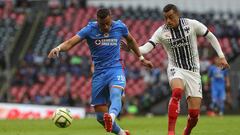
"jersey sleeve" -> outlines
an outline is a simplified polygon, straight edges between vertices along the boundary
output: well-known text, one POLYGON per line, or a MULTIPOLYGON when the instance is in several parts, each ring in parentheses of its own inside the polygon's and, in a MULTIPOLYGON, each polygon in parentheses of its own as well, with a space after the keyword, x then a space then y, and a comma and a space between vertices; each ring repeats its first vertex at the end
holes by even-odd
POLYGON ((121 21, 122 25, 121 29, 122 35, 122 36, 127 37, 129 33, 128 27, 122 22, 121 21))
POLYGON ((158 44, 162 43, 161 39, 162 27, 159 27, 154 33, 150 39, 149 41, 155 43, 153 44, 158 44))
POLYGON ((85 39, 88 35, 91 29, 91 26, 89 24, 83 28, 78 32, 77 31, 77 35, 82 39, 85 39))
POLYGON ((205 25, 200 22, 196 20, 192 20, 191 23, 192 21, 193 27, 194 29, 196 34, 202 36, 206 36, 208 33, 208 29, 205 25))

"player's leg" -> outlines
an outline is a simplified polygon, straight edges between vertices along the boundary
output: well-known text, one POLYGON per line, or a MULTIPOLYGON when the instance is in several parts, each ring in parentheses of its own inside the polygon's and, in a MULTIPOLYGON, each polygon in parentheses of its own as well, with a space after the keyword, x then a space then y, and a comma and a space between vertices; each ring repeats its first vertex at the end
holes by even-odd
POLYGON ((199 97, 189 97, 187 98, 188 108, 188 118, 187 125, 184 131, 184 135, 190 135, 190 134, 192 130, 196 125, 197 124, 200 112, 201 100, 201 98, 199 97))
POLYGON ((95 105, 94 108, 96 115, 97 120, 104 128, 104 118, 103 120, 104 113, 108 112, 108 106, 106 105, 95 105))
POLYGON ((184 77, 185 77, 186 84, 185 87, 185 93, 187 98, 188 108, 188 118, 186 127, 184 131, 184 135, 190 135, 190 134, 192 130, 196 125, 198 121, 199 113, 200 115, 200 109, 202 97, 202 90, 201 77, 199 73, 191 72, 187 72, 189 73, 186 73, 184 77))
POLYGON ((108 112, 108 98, 105 98, 109 96, 109 92, 107 84, 107 82, 105 79, 104 81, 105 77, 104 73, 99 72, 95 72, 93 76, 92 83, 92 99, 91 103, 94 107, 96 115, 97 121, 106 129, 104 122, 104 113, 108 112))
POLYGON ((122 129, 120 127, 116 122, 115 120, 116 118, 119 114, 122 108, 122 103, 121 98, 123 91, 123 89, 115 86, 115 87, 113 86, 110 90, 110 97, 111 105, 110 105, 108 113, 105 113, 104 116, 105 127, 108 132, 110 132, 121 135, 125 135, 125 131, 122 129))
POLYGON ((184 88, 184 84, 182 80, 182 79, 177 78, 170 80, 170 85, 172 90, 172 94, 171 98, 169 102, 168 109, 168 135, 174 135, 175 133, 175 127, 178 115, 180 111, 180 100, 181 100, 184 88))
POLYGON ((216 88, 212 86, 211 89, 211 96, 212 102, 210 106, 213 111, 216 112, 217 109, 216 109, 218 106, 218 93, 217 88, 216 88))
POLYGON ((122 100, 123 88, 119 86, 112 86, 110 90, 110 98, 111 104, 109 108, 109 113, 112 117, 114 121, 116 117, 117 116, 119 115, 122 108, 122 100))
POLYGON ((104 118, 105 126, 106 127, 108 132, 112 132, 116 134, 123 135, 129 135, 129 132, 123 130, 116 124, 115 119, 119 114, 122 108, 122 99, 123 91, 125 87, 126 83, 125 76, 122 69, 115 69, 110 72, 109 77, 111 81, 110 82, 109 87, 110 101, 111 103, 109 107, 109 112, 104 114, 104 118))
MULTIPOLYGON (((98 103, 98 105, 94 105, 94 107, 96 115, 97 121, 105 128, 107 132, 111 132, 115 134, 122 135, 130 135, 128 131, 125 131, 120 128, 119 125, 116 124, 116 122, 112 122, 112 119, 110 115, 105 115, 108 114, 108 105, 106 104, 100 104, 101 101, 101 103, 105 103, 105 101, 108 101, 104 99, 106 98, 100 98, 104 96, 98 96, 98 98, 97 98, 96 97, 94 101, 96 101, 96 99, 97 99, 98 103), (107 125, 106 124, 106 119, 110 124, 111 122, 111 128, 112 126, 111 130, 109 130, 109 126, 107 125)), ((110 94, 106 94, 109 92, 102 92, 105 93, 100 95, 108 95, 110 94)), ((103 89, 106 90, 108 89, 103 89)))
MULTIPOLYGON (((121 118, 125 110, 123 110, 123 108, 125 104, 126 98, 124 92, 121 99, 122 105, 122 109, 119 114, 116 118, 117 120, 121 120, 121 118)), ((110 106, 109 104, 108 109, 110 106)))
POLYGON ((226 94, 225 89, 224 88, 220 90, 219 97, 219 114, 221 117, 224 113, 225 104, 226 94))
MULTIPOLYGON (((104 118, 104 114, 108 112, 108 106, 106 105, 98 105, 94 106, 94 107, 97 119, 98 122, 104 127, 105 127, 104 118)), ((125 130, 125 131, 120 128, 116 123, 115 121, 113 124, 113 128, 111 132, 118 135, 130 135, 130 132, 127 130, 125 130)))

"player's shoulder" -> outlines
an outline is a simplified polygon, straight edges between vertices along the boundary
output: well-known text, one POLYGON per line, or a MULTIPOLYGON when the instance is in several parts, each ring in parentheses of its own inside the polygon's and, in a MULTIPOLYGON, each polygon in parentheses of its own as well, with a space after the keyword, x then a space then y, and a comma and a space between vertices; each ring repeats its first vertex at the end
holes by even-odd
POLYGON ((97 22, 95 21, 89 21, 87 25, 87 27, 92 28, 97 27, 97 22))
POLYGON ((117 21, 113 21, 115 27, 127 27, 124 22, 123 22, 120 20, 115 20, 117 21))
POLYGON ((166 24, 162 24, 164 25, 159 26, 157 30, 155 30, 159 33, 165 32, 169 30, 169 28, 166 24))
POLYGON ((207 68, 210 70, 213 70, 215 67, 215 65, 211 65, 207 68))
POLYGON ((186 18, 184 18, 182 19, 186 21, 183 21, 191 25, 194 24, 192 25, 200 23, 198 20, 194 19, 186 18))

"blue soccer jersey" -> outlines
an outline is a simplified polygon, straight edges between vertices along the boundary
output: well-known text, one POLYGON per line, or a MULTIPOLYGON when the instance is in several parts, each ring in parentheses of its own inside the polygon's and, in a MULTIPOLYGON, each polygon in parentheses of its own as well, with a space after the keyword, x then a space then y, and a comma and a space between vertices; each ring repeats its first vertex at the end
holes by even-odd
POLYGON ((117 21, 113 21, 109 32, 105 33, 101 32, 97 22, 89 22, 87 26, 80 30, 77 34, 82 39, 86 39, 91 53, 94 64, 95 70, 108 68, 111 67, 119 67, 123 65, 121 65, 120 52, 120 42, 122 37, 124 37, 128 36, 128 29, 124 23, 121 23, 123 22, 119 20, 117 21))
POLYGON ((228 70, 224 69, 226 70, 223 70, 214 65, 213 65, 209 67, 209 76, 211 80, 211 83, 212 87, 218 88, 222 88, 225 89, 225 77, 227 76, 228 72, 228 70))

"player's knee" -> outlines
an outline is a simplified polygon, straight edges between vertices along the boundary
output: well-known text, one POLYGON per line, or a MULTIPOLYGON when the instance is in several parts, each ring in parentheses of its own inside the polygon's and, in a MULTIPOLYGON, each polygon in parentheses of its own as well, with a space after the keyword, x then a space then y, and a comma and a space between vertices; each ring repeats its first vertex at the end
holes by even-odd
POLYGON ((182 97, 183 90, 180 88, 174 88, 172 91, 172 97, 178 100, 180 100, 182 97))
POLYGON ((200 113, 199 109, 189 109, 188 112, 190 117, 193 118, 198 118, 200 113))

